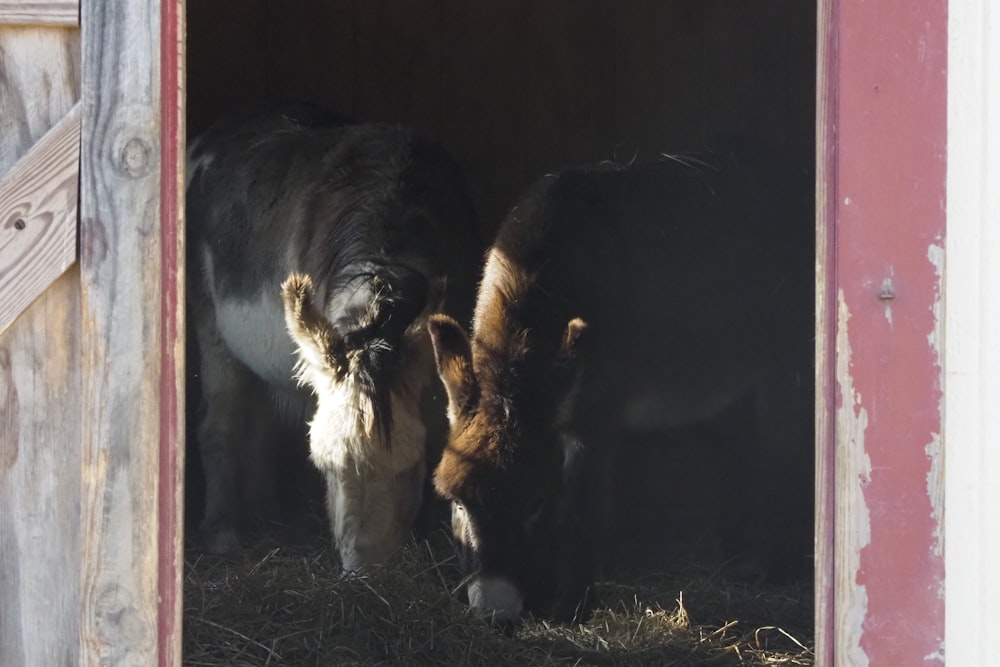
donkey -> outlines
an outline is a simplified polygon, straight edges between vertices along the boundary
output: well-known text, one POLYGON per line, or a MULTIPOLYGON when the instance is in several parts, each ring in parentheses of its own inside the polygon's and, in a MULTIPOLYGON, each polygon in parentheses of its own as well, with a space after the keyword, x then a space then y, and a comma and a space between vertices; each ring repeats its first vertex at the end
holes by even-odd
POLYGON ((204 516, 200 528, 208 551, 237 551, 243 522, 241 493, 238 464, 247 458, 261 458, 245 425, 258 417, 247 399, 260 390, 273 396, 274 419, 300 424, 309 419, 309 456, 326 480, 329 522, 345 571, 381 561, 407 537, 423 495, 428 442, 445 438, 444 398, 436 377, 426 323, 430 313, 443 309, 458 318, 470 316, 482 253, 471 199, 460 170, 442 148, 403 128, 369 124, 346 124, 318 109, 302 105, 262 105, 224 117, 193 142, 188 151, 189 305, 197 337, 202 403, 197 435, 206 481, 204 516))
POLYGON ((611 513, 611 472, 617 447, 629 429, 667 428, 708 418, 753 395, 762 441, 759 471, 749 471, 761 516, 793 530, 793 521, 779 521, 778 513, 805 515, 804 534, 765 540, 760 563, 778 577, 809 553, 811 503, 810 386, 804 386, 812 359, 813 240, 810 184, 771 166, 759 150, 732 145, 713 152, 706 162, 675 158, 627 167, 605 164, 570 169, 538 180, 509 213, 487 255, 474 313, 471 339, 453 317, 435 314, 429 324, 438 371, 448 394, 449 441, 434 474, 435 489, 452 504, 452 527, 469 580, 469 603, 502 622, 515 622, 525 609, 579 621, 587 612, 591 586, 602 562, 611 513), (796 490, 790 474, 805 470, 804 482, 796 490), (778 542, 780 554, 765 545, 778 542))

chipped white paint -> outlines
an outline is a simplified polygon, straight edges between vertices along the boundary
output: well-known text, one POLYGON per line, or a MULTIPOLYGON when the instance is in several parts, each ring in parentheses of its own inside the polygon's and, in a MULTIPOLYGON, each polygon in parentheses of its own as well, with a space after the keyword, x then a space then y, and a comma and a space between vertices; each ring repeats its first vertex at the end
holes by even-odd
MULTIPOLYGON (((930 465, 927 477, 927 495, 930 500, 932 516, 934 523, 934 542, 932 554, 940 558, 944 553, 944 497, 945 493, 944 482, 945 468, 944 453, 940 433, 935 433, 932 441, 926 445, 925 449, 930 465)), ((928 343, 940 365, 943 360, 943 295, 939 290, 931 307, 934 325, 928 336, 928 343)), ((938 242, 928 246, 928 259, 934 267, 938 285, 943 284, 945 255, 943 246, 938 242)), ((944 399, 942 395, 937 405, 942 425, 944 422, 944 399)), ((944 599, 944 584, 942 580, 939 596, 944 599)))
POLYGON ((1000 539, 996 518, 1000 507, 1000 415, 1000 288, 1000 224, 1000 66, 1000 7, 992 0, 970 0, 948 3, 948 125, 947 230, 944 249, 947 256, 944 302, 944 376, 945 414, 943 440, 947 462, 945 473, 945 582, 945 637, 948 666, 996 664, 995 630, 1000 624, 1000 539))
POLYGON ((851 353, 848 330, 850 316, 842 289, 838 293, 837 349, 837 375, 842 400, 837 409, 836 511, 835 526, 835 599, 846 603, 835 610, 835 644, 839 653, 838 664, 867 667, 870 659, 860 645, 868 603, 867 589, 856 581, 860 568, 861 551, 871 542, 871 527, 869 511, 864 498, 864 488, 871 480, 871 463, 865 448, 865 433, 868 422, 867 412, 862 406, 861 396, 853 386, 851 371, 851 353))

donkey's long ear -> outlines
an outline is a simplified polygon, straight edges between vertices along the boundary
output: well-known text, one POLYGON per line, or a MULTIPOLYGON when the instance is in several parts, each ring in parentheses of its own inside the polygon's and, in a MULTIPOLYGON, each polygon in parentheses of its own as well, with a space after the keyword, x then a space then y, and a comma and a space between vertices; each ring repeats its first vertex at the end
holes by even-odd
POLYGON ((428 322, 428 329, 433 345, 437 370, 448 395, 448 414, 450 422, 454 425, 457 419, 470 411, 478 397, 478 386, 473 372, 471 348, 467 334, 455 320, 443 314, 436 314, 431 316, 428 322))
POLYGON ((293 273, 282 283, 281 288, 286 324, 289 334, 298 347, 303 359, 312 366, 337 372, 344 364, 342 349, 342 339, 330 323, 315 306, 311 279, 303 274, 293 273))
POLYGON ((588 326, 585 321, 578 317, 570 320, 567 325, 559 348, 558 359, 561 365, 569 366, 574 364, 579 355, 580 345, 580 340, 588 326))

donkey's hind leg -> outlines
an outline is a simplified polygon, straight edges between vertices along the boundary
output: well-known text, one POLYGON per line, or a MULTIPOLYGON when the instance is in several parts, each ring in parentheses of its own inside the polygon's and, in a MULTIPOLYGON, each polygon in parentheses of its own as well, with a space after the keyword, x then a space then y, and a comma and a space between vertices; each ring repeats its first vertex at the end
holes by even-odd
POLYGON ((239 472, 242 456, 241 451, 246 429, 248 403, 246 392, 255 388, 258 381, 246 367, 232 356, 222 340, 216 328, 213 313, 198 319, 197 328, 200 362, 200 381, 202 393, 197 434, 199 449, 205 480, 205 510, 200 526, 200 534, 207 551, 220 554, 237 552, 240 548, 239 531, 242 517, 240 497, 239 472))

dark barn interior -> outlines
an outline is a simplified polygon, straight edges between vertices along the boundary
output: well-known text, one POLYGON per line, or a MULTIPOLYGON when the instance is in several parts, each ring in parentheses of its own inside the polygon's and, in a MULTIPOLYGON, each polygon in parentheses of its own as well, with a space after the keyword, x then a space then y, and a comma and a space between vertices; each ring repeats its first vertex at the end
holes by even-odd
MULTIPOLYGON (((213 0, 188 3, 187 80, 187 136, 193 137, 223 111, 246 102, 268 99, 293 99, 320 103, 358 120, 406 124, 441 142, 464 168, 474 192, 483 233, 491 234, 518 192, 538 176, 568 165, 611 159, 623 162, 700 149, 716 135, 735 134, 757 138, 802 169, 812 169, 815 145, 816 5, 804 0, 522 0, 393 2, 385 0, 213 0)), ((741 469, 734 427, 716 423, 693 426, 671 434, 643 434, 632 442, 621 470, 623 533, 632 536, 623 550, 622 568, 649 570, 683 562, 721 568, 718 532, 731 510, 723 489, 741 469)), ((812 467, 800 471, 811 483, 812 467)), ((197 487, 195 470, 188 485, 197 487)))

